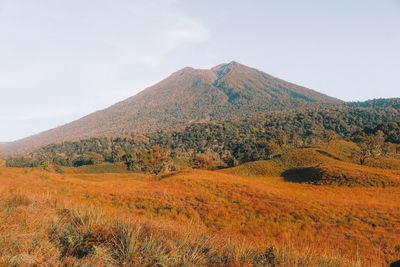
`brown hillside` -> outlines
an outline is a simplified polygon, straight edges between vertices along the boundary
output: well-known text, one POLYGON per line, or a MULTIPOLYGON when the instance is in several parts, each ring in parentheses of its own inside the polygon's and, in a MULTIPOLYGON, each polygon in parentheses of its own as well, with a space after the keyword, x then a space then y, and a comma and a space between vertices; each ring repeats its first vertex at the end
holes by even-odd
POLYGON ((399 188, 317 186, 308 184, 288 182, 278 177, 257 177, 247 178, 213 171, 187 170, 157 179, 143 174, 58 174, 28 169, 15 169, 0 167, 0 265, 27 265, 32 264, 55 266, 118 266, 127 265, 152 266, 156 265, 177 266, 187 265, 202 266, 305 266, 386 266, 399 258, 400 231, 397 226, 400 216, 398 205, 399 188), (133 249, 122 247, 118 244, 134 244, 133 249))
POLYGON ((355 148, 353 143, 341 141, 335 148, 327 148, 324 146, 317 146, 310 148, 303 148, 290 150, 285 152, 274 159, 265 161, 249 162, 233 168, 222 170, 219 172, 245 177, 264 177, 262 176, 282 177, 287 181, 299 183, 305 183, 317 185, 327 185, 357 187, 382 187, 393 186, 398 187, 400 184, 400 174, 396 164, 390 165, 390 163, 397 163, 396 159, 382 159, 376 162, 384 162, 381 167, 377 164, 373 167, 359 165, 354 163, 358 160, 349 157, 355 148))
POLYGON ((192 69, 188 67, 178 71, 159 83, 122 102, 116 104, 104 110, 98 111, 83 118, 60 127, 5 145, 5 150, 10 152, 25 151, 48 144, 98 136, 115 136, 134 132, 155 130, 161 128, 173 128, 193 122, 200 122, 236 118, 250 113, 299 107, 312 103, 326 103, 335 104, 343 103, 339 100, 300 86, 278 79, 258 70, 233 62, 227 64, 222 64, 209 70, 192 69))

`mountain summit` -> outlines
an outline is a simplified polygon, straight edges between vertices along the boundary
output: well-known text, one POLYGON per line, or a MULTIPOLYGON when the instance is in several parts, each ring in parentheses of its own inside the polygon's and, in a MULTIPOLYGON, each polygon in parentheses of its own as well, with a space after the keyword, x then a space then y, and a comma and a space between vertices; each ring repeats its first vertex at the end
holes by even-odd
POLYGON ((228 64, 221 64, 208 70, 187 67, 176 72, 160 82, 144 90, 136 95, 103 110, 98 111, 80 119, 60 127, 5 145, 7 151, 28 151, 36 147, 56 142, 68 141, 97 136, 115 136, 133 132, 140 132, 156 130, 162 128, 175 128, 189 123, 231 119, 238 118, 251 113, 300 107, 313 103, 328 104, 340 104, 342 101, 303 87, 278 79, 263 72, 232 61, 228 64))

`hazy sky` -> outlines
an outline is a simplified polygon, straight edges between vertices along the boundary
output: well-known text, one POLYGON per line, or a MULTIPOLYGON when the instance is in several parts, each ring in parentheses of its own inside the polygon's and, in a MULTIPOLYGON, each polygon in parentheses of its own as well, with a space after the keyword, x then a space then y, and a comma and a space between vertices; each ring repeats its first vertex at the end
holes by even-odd
POLYGON ((140 1, 112 0, 0 0, 0 141, 12 141, 63 124, 124 99, 161 80, 173 72, 186 66, 209 68, 217 64, 234 60, 246 65, 257 68, 270 74, 344 100, 362 100, 384 97, 400 97, 400 0, 295 0, 289 1, 247 0, 146 0, 140 1))

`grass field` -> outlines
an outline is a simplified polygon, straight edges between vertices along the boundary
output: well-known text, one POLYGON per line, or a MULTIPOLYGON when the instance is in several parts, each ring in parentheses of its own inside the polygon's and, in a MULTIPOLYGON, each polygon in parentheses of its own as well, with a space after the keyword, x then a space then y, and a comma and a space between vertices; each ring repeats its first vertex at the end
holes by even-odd
POLYGON ((223 266, 386 266, 391 262, 400 259, 400 188, 398 184, 400 172, 396 170, 356 165, 351 159, 349 145, 344 151, 339 145, 334 148, 308 148, 292 151, 269 161, 255 162, 220 171, 212 171, 185 169, 178 172, 155 176, 131 173, 93 173, 94 171, 68 171, 61 174, 32 169, 16 169, 0 167, 0 265, 11 266, 41 264, 51 266, 75 265, 80 266, 122 265, 173 266, 200 266, 204 265, 223 266), (320 168, 322 174, 309 173, 293 172, 296 169, 320 168), (292 170, 291 176, 282 174, 292 170))

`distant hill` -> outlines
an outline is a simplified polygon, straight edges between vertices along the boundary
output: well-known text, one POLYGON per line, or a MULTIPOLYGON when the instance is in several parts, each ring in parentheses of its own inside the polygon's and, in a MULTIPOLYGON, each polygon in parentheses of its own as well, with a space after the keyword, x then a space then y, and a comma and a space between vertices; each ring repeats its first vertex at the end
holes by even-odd
POLYGON ((346 104, 350 107, 354 107, 373 108, 392 108, 398 110, 400 110, 400 99, 398 98, 389 98, 391 99, 379 98, 381 99, 366 100, 368 101, 358 102, 349 102, 346 104))
POLYGON ((197 69, 187 67, 174 73, 159 83, 144 90, 138 94, 108 108, 91 114, 78 120, 62 126, 21 140, 3 145, 3 152, 19 152, 28 151, 47 144, 99 136, 116 136, 128 133, 149 131, 168 128, 175 128, 195 122, 205 122, 238 118, 251 113, 302 107, 312 104, 342 104, 342 101, 303 87, 278 79, 263 72, 235 62, 227 64, 221 64, 209 70, 197 69))

